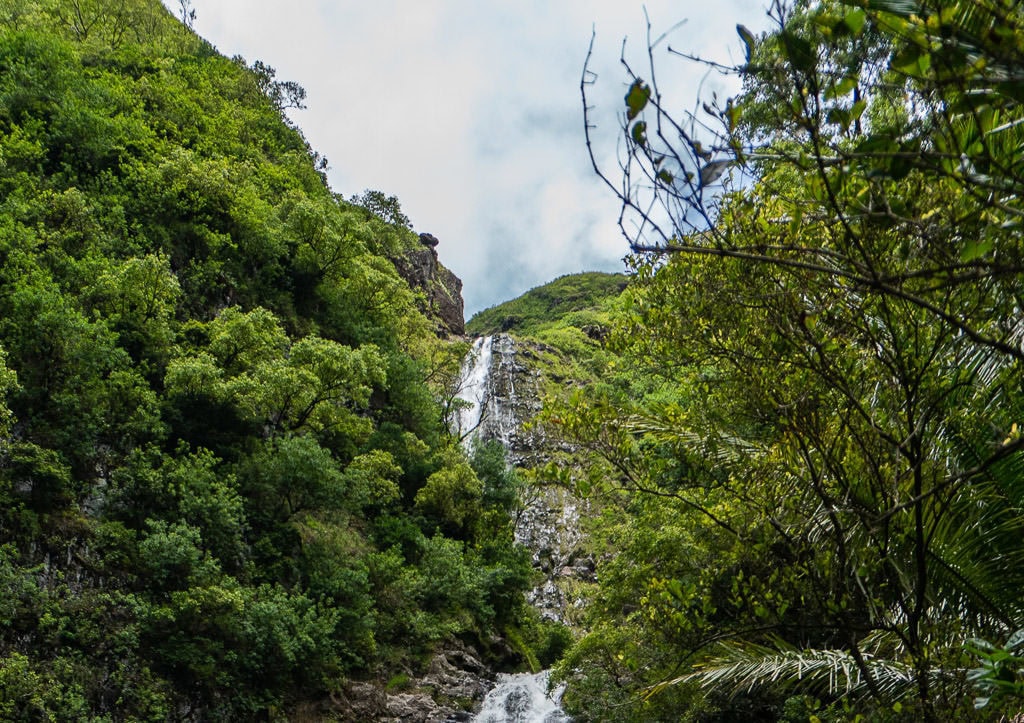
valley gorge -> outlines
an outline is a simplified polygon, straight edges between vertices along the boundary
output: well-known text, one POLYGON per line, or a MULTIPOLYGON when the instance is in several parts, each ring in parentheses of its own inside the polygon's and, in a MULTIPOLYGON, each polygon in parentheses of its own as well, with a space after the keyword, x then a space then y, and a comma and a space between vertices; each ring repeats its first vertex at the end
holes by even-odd
MULTIPOLYGON (((295 720, 465 720, 494 684, 495 670, 523 670, 532 656, 552 663, 568 642, 559 628, 526 605, 524 596, 534 586, 531 555, 515 542, 513 476, 461 448, 443 414, 466 349, 461 282, 440 261, 436 236, 414 232, 393 198, 369 191, 348 201, 328 188, 324 165, 280 106, 286 88, 265 64, 225 57, 154 0, 86 3, 87 31, 51 0, 27 0, 0 11, 0 521, 0 719, 9 720, 168 721, 295 720)), ((540 403, 525 368, 505 338, 493 350, 510 395, 500 412, 485 413, 481 429, 526 454, 530 450, 521 425, 540 403)), ((562 564, 549 541, 547 570, 562 564)))
MULTIPOLYGON (((891 0, 773 3, 768 31, 736 25, 737 66, 673 57, 743 81, 734 95, 681 106, 653 77, 654 47, 645 79, 624 65, 613 106, 603 105, 589 54, 583 77, 585 150, 621 209, 625 273, 571 272, 466 318, 462 279, 444 264, 468 247, 434 203, 421 230, 384 191, 332 188, 336 173, 292 119, 306 92, 261 60, 225 55, 195 32, 191 2, 180 2, 181 18, 158 0, 0 0, 0 720, 177 723, 237 722, 722 723, 1024 722, 1024 100, 1024 10, 1014 2, 891 0), (619 162, 602 174, 602 107, 611 107, 619 162)), ((530 241, 553 252, 530 260, 554 269, 557 238, 513 239, 508 223, 471 247, 504 278, 467 279, 467 297, 515 283, 530 241)), ((500 208, 533 223, 516 193, 475 198, 449 187, 450 157, 423 170, 414 152, 388 173, 423 180, 467 217, 500 208)), ((558 188, 541 162, 539 190, 558 190, 544 222, 602 238, 608 229, 576 228, 583 196, 558 188)), ((382 116, 360 96, 344 107, 362 124, 354 142, 372 149, 382 116)), ((486 190, 506 169, 494 167, 466 178, 486 190)), ((531 134, 563 127, 545 115, 528 120, 531 134)), ((460 148, 493 158, 452 124, 460 148)), ((335 79, 361 69, 323 63, 335 79)), ((410 88, 386 89, 414 109, 410 88)), ((594 259, 581 242, 571 258, 594 259)))
MULTIPOLYGON (((457 398, 465 405, 458 409, 454 426, 463 444, 469 447, 491 441, 499 442, 507 453, 508 464, 516 466, 535 465, 544 462, 546 440, 536 427, 529 426, 541 406, 541 371, 528 365, 529 356, 522 352, 529 346, 506 333, 476 338, 462 366, 457 398)), ((522 498, 515 514, 515 541, 530 551, 538 581, 527 594, 528 601, 547 619, 563 623, 569 600, 560 584, 580 571, 571 566, 582 555, 577 502, 561 489, 523 487, 521 491, 522 498)), ((557 705, 561 690, 548 691, 549 671, 502 675, 484 699, 481 710, 473 720, 480 723, 527 722, 559 723, 569 720, 557 705)), ((583 565, 584 575, 593 570, 583 565)))
MULTIPOLYGON (((466 405, 460 408, 454 425, 463 444, 470 447, 479 442, 498 441, 507 452, 508 463, 514 467, 527 468, 539 467, 547 462, 551 452, 562 443, 547 436, 542 426, 533 423, 542 406, 544 367, 539 363, 541 346, 536 342, 518 339, 506 333, 476 337, 463 365, 458 396, 466 405)), ((519 508, 515 514, 515 541, 530 551, 534 569, 543 575, 543 581, 527 593, 528 601, 548 619, 565 622, 567 611, 583 602, 575 599, 558 583, 588 578, 593 572, 593 564, 584 551, 579 515, 582 503, 560 487, 535 485, 523 487, 519 508)))

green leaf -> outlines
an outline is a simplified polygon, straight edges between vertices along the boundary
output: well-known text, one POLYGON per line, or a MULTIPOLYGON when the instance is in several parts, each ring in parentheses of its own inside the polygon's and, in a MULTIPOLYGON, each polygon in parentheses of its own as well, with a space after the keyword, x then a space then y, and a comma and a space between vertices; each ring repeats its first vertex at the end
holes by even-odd
POLYGON ((674 176, 669 172, 664 170, 658 171, 657 178, 667 185, 671 185, 674 181, 674 176))
POLYGON ((631 135, 633 140, 640 146, 645 146, 647 142, 646 135, 646 122, 642 121, 638 121, 632 126, 631 135))
POLYGON ((856 153, 861 154, 877 154, 894 152, 898 147, 897 143, 891 135, 887 133, 878 133, 870 136, 857 146, 856 153))
MULTIPOLYGON (((873 10, 877 10, 904 17, 922 13, 921 3, 916 0, 868 0, 867 7, 873 10)), ((858 5, 864 5, 863 1, 848 2, 845 4, 858 5)))
POLYGON ((987 254, 993 250, 994 246, 994 242, 989 238, 980 240, 969 242, 964 246, 960 256, 962 262, 967 263, 975 260, 987 254))
POLYGON ((633 120, 641 113, 648 103, 651 95, 651 89, 640 79, 636 79, 630 87, 625 97, 625 101, 627 108, 627 120, 633 120))
POLYGON ((816 56, 812 45, 807 39, 787 30, 780 33, 780 37, 786 57, 797 71, 808 72, 814 69, 816 62, 816 56))
POLYGON ((859 80, 859 76, 853 75, 844 78, 827 89, 825 95, 826 100, 831 100, 845 96, 856 87, 859 80))
POLYGON ((890 65, 893 70, 912 77, 922 77, 926 75, 931 66, 931 55, 925 48, 911 43, 906 46, 892 58, 890 65))
POLYGON ((990 105, 986 104, 978 108, 976 112, 977 119, 980 130, 983 134, 990 132, 998 118, 998 112, 990 105))
POLYGON ((862 9, 857 8, 847 13, 844 18, 844 23, 854 36, 858 36, 861 32, 866 22, 866 12, 862 9))
POLYGON ((730 133, 736 129, 742 113, 741 108, 738 104, 732 103, 730 102, 727 106, 726 112, 728 120, 730 133))
POLYGON ((829 109, 827 116, 827 121, 828 123, 840 125, 844 130, 844 131, 848 129, 851 121, 850 114, 847 109, 839 107, 829 109))

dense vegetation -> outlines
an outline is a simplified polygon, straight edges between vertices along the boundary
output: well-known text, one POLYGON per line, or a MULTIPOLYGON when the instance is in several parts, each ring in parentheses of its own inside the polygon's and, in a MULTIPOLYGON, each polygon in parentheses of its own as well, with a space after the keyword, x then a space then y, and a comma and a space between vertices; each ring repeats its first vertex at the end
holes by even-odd
POLYGON ((996 720, 1021 714, 1024 609, 1024 439, 1021 434, 1022 282, 1024 19, 1019 3, 1001 0, 854 0, 773 4, 774 30, 760 37, 738 28, 748 58, 735 71, 746 85, 735 99, 710 98, 691 116, 679 116, 669 90, 633 73, 625 100, 625 180, 608 179, 623 203, 624 228, 631 236, 635 273, 607 343, 619 356, 599 383, 547 412, 547 423, 574 440, 578 454, 557 460, 548 473, 591 498, 599 511, 591 541, 600 562, 584 635, 561 664, 568 708, 582 720, 996 720))
POLYGON ((479 312, 467 323, 467 333, 478 335, 511 332, 519 335, 536 336, 545 330, 559 325, 584 326, 592 319, 586 319, 585 314, 593 312, 625 288, 627 279, 624 275, 598 272, 587 272, 563 276, 529 291, 517 298, 479 312))
POLYGON ((304 95, 265 64, 222 57, 153 0, 16 0, 0 3, 0 439, 0 713, 4 720, 213 720, 279 718, 299 709, 330 717, 329 699, 347 679, 415 672, 439 643, 456 635, 486 648, 497 633, 528 641, 521 591, 528 583, 528 559, 511 543, 509 479, 490 450, 470 461, 445 430, 439 403, 466 346, 440 343, 390 259, 418 243, 395 204, 347 204, 326 188, 321 160, 281 114, 304 95))
MULTIPOLYGON (((599 568, 575 644, 560 663, 566 705, 579 720, 993 720, 1021 713, 1024 612, 1023 252, 1024 16, 1015 0, 835 0, 773 4, 774 30, 758 38, 739 27, 747 58, 736 68, 745 90, 680 118, 666 90, 630 71, 619 194, 633 249, 633 274, 568 276, 476 317, 471 333, 511 332, 534 339, 552 400, 539 422, 565 442, 537 475, 590 499, 589 546, 599 568)), ((348 203, 326 188, 321 160, 281 114, 304 95, 263 63, 223 58, 152 0, 0 0, 0 718, 14 720, 241 720, 332 716, 332 699, 348 680, 414 673, 441 643, 458 636, 485 651, 503 634, 530 663, 551 663, 565 636, 533 622, 521 599, 530 576, 527 556, 513 544, 510 518, 521 482, 493 446, 467 457, 442 423, 465 344, 440 342, 391 260, 418 243, 395 199, 370 191, 348 203)))

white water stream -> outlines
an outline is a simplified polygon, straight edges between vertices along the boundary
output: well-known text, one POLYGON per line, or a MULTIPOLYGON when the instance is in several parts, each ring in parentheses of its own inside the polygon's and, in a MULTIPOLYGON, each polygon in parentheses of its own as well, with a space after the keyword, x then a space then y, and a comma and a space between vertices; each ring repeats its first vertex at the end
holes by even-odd
POLYGON ((499 674, 496 686, 488 693, 483 702, 481 710, 473 720, 477 723, 567 723, 571 719, 559 708, 563 687, 556 688, 549 696, 548 690, 549 670, 534 674, 525 673, 515 674, 499 674))
POLYGON ((458 410, 456 433, 465 445, 469 445, 472 439, 476 436, 483 421, 487 401, 493 342, 493 336, 478 337, 461 365, 459 390, 456 397, 467 404, 458 410))

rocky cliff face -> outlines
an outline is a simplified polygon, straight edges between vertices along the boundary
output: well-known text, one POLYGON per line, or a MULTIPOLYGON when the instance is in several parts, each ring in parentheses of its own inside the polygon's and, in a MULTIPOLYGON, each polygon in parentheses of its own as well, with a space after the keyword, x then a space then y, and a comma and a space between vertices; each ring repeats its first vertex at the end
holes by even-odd
POLYGON ((424 313, 434 322, 438 334, 443 337, 460 336, 465 333, 464 304, 461 293, 463 281, 440 263, 436 248, 439 242, 432 234, 420 234, 420 247, 408 251, 404 256, 393 260, 398 272, 409 284, 413 290, 423 292, 425 299, 424 313))
POLYGON ((463 366, 461 388, 458 396, 472 405, 462 410, 458 422, 459 434, 468 442, 473 439, 500 441, 508 452, 509 460, 513 465, 524 466, 533 462, 539 441, 533 430, 527 428, 525 423, 532 419, 541 408, 539 374, 523 362, 521 344, 505 333, 477 338, 463 366))
MULTIPOLYGON (((544 430, 529 424, 541 408, 542 371, 537 361, 544 348, 540 344, 516 339, 506 333, 477 338, 463 367, 460 397, 471 405, 462 410, 458 421, 459 433, 468 443, 475 439, 500 441, 508 452, 510 464, 520 467, 532 467, 543 463, 558 442, 545 436, 544 430)), ((529 487, 516 523, 516 540, 532 552, 534 566, 544 574, 543 582, 530 592, 528 600, 548 618, 567 622, 572 616, 571 612, 582 603, 573 593, 574 581, 591 579, 595 566, 582 547, 582 535, 579 524, 582 503, 563 489, 554 487, 529 487)))

